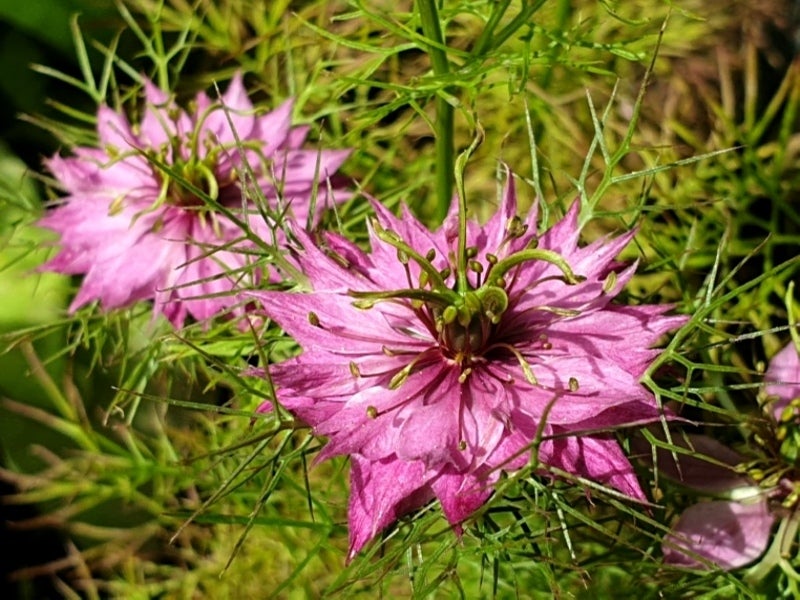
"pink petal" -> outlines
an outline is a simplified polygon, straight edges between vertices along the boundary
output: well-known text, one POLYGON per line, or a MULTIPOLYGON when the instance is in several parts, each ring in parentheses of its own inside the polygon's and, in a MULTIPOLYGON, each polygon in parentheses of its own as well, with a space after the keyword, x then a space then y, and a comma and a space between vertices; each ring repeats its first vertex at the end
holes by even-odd
POLYGON ((630 497, 645 502, 646 497, 640 487, 632 466, 614 439, 598 435, 591 437, 581 437, 575 436, 561 437, 543 441, 539 448, 538 458, 543 464, 558 468, 572 474, 613 487, 630 497))
POLYGON ((351 492, 348 510, 348 520, 350 535, 350 546, 348 557, 349 561, 361 550, 366 543, 399 517, 423 505, 431 499, 432 495, 429 489, 423 487, 429 477, 421 463, 409 463, 397 460, 369 461, 354 454, 351 460, 351 492))
POLYGON ((674 565, 708 570, 708 566, 681 550, 685 549, 704 558, 724 570, 736 569, 756 560, 767 549, 774 520, 765 500, 746 504, 742 503, 719 501, 698 503, 686 509, 662 544, 665 562, 674 565))
POLYGON ((766 392, 769 396, 774 396, 779 399, 772 406, 776 419, 780 418, 781 413, 791 400, 800 397, 800 357, 794 343, 790 343, 773 357, 765 374, 766 392))
MULTIPOLYGON (((198 115, 198 118, 204 117, 201 128, 204 133, 210 133, 213 141, 219 145, 234 145, 237 139, 241 141, 253 138, 253 130, 256 120, 252 104, 249 99, 243 81, 241 73, 237 73, 231 80, 225 92, 220 99, 218 105, 205 115, 198 115)), ((275 149, 266 147, 261 150, 268 157, 275 149)), ((268 141, 270 145, 275 144, 271 135, 268 141)), ((277 130, 273 131, 272 135, 278 134, 277 130)), ((232 152, 239 152, 234 147, 232 152)))
POLYGON ((127 119, 122 115, 114 111, 108 107, 103 105, 98 108, 97 123, 97 128, 101 145, 123 150, 131 148, 136 148, 139 144, 137 136, 134 135, 127 119))
POLYGON ((487 478, 480 478, 471 473, 445 473, 440 475, 431 483, 431 487, 440 503, 445 516, 452 525, 458 526, 482 506, 491 495, 493 491, 491 485, 496 480, 496 476, 491 479, 487 478))

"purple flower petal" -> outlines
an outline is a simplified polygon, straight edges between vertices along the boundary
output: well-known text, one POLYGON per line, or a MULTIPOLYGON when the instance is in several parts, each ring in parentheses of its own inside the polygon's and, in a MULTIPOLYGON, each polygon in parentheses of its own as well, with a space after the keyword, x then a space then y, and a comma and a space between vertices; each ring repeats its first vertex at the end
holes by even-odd
POLYGON ((664 540, 663 549, 665 562, 673 565, 703 569, 709 567, 683 550, 687 550, 715 564, 720 568, 726 570, 738 568, 756 560, 767 548, 774 519, 765 499, 749 503, 717 501, 698 503, 685 510, 668 536, 664 540))

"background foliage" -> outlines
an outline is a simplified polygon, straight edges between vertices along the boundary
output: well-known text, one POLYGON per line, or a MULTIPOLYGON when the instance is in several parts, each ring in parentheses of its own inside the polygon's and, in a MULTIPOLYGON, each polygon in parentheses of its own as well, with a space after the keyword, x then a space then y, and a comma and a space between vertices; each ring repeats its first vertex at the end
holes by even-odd
MULTIPOLYGON (((349 565, 345 565, 346 461, 311 465, 320 442, 273 419, 251 417, 266 394, 263 383, 241 374, 262 352, 274 359, 292 351, 288 341, 271 330, 259 339, 225 324, 174 331, 152 323, 146 306, 104 315, 92 310, 64 313, 75 281, 33 272, 48 253, 46 234, 32 226, 49 196, 40 158, 90 141, 97 102, 135 109, 130 97, 142 73, 169 87, 184 100, 241 70, 255 102, 269 107, 294 95, 297 121, 313 124, 315 144, 356 149, 344 173, 390 207, 404 201, 433 225, 438 220, 434 124, 443 101, 454 109, 456 149, 468 146, 479 123, 487 135, 467 170, 470 208, 485 218, 494 209, 499 159, 528 180, 527 201, 539 194, 551 214, 561 214, 576 195, 582 201, 586 240, 608 232, 640 228, 625 258, 641 258, 639 273, 628 290, 630 302, 672 302, 691 317, 650 372, 646 384, 701 429, 743 448, 759 415, 756 399, 765 361, 788 341, 800 227, 797 116, 800 82, 795 56, 798 24, 788 3, 772 2, 508 2, 457 0, 441 6, 451 70, 436 73, 415 7, 409 1, 128 0, 117 5, 97 0, 0 2, 0 94, 7 109, 2 117, 0 251, 0 435, 8 540, 36 539, 36 555, 17 555, 7 587, 18 597, 232 598, 251 597, 647 597, 791 597, 792 583, 777 572, 757 585, 735 574, 693 574, 663 568, 658 544, 672 516, 695 499, 641 471, 658 506, 647 511, 567 481, 549 482, 524 471, 509 478, 458 540, 433 506, 405 520, 349 565), (488 38, 481 33, 503 6, 509 7, 488 38)), ((330 225, 362 241, 367 203, 358 198, 330 217, 330 225)))

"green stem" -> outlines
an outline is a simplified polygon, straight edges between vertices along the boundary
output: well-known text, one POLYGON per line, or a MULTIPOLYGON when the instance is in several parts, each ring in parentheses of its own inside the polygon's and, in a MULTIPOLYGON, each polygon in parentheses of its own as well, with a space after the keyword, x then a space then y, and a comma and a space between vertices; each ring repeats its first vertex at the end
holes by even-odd
MULTIPOLYGON (((454 111, 452 105, 441 95, 437 95, 436 102, 435 136, 436 144, 436 182, 437 202, 434 216, 437 222, 442 222, 447 215, 453 191, 452 175, 454 166, 454 111)), ((449 74, 449 63, 446 51, 446 46, 440 23, 436 0, 417 0, 423 33, 428 40, 432 42, 427 48, 435 75, 441 77, 449 74)))
POLYGON ((499 22, 504 15, 512 0, 502 0, 493 4, 492 8, 492 12, 477 41, 472 51, 472 57, 478 57, 483 56, 490 47, 492 43, 496 28, 499 22))
POLYGON ((469 158, 483 140, 484 132, 477 120, 475 136, 470 146, 460 154, 454 165, 456 189, 459 205, 458 216, 459 220, 456 274, 457 282, 457 290, 460 295, 465 295, 469 288, 467 280, 467 212, 466 195, 464 181, 464 172, 469 158))
POLYGON ((531 4, 527 1, 523 1, 523 8, 517 16, 505 27, 492 38, 489 50, 497 49, 520 28, 529 23, 530 19, 537 10, 544 4, 545 0, 537 0, 531 4))

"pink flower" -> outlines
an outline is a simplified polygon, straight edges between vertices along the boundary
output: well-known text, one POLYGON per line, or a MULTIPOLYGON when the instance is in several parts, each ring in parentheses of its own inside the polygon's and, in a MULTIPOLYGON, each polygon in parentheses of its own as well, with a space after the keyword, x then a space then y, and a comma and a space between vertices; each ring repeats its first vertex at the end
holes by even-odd
POLYGON ((682 324, 684 318, 664 316, 668 306, 621 306, 610 303, 634 273, 635 265, 624 266, 613 259, 630 240, 633 233, 579 247, 578 205, 550 229, 538 237, 536 209, 524 221, 515 216, 517 196, 510 176, 500 208, 484 227, 467 222, 465 261, 460 261, 457 216, 452 214, 439 231, 431 233, 407 211, 398 219, 376 203, 377 219, 371 229, 371 254, 330 233, 320 246, 298 231, 305 250, 297 257, 313 288, 311 293, 257 292, 266 313, 291 334, 304 350, 300 356, 270 367, 279 402, 328 441, 318 459, 347 454, 351 457, 350 558, 394 520, 436 498, 455 529, 487 501, 501 470, 513 471, 529 463, 529 450, 536 445, 539 462, 610 486, 637 500, 645 499, 629 462, 612 433, 580 433, 653 421, 661 414, 654 398, 638 381, 658 351, 649 349, 664 333, 682 324))
POLYGON ((124 115, 102 105, 97 114, 98 147, 77 147, 71 157, 55 156, 45 163, 66 193, 61 204, 43 217, 38 224, 60 234, 60 252, 41 268, 61 273, 86 275, 69 311, 98 299, 105 310, 127 306, 137 301, 154 299, 154 314, 163 313, 176 327, 183 324, 188 314, 200 321, 229 308, 237 302, 232 292, 243 279, 260 277, 251 266, 253 244, 245 238, 241 226, 185 185, 186 181, 243 222, 256 234, 269 242, 272 230, 252 201, 252 189, 243 190, 242 180, 251 173, 273 211, 288 209, 301 224, 309 217, 315 178, 320 180, 316 204, 321 209, 335 199, 327 197, 325 178, 334 174, 350 151, 300 150, 309 128, 291 126, 292 101, 287 101, 271 112, 257 116, 243 86, 242 76, 236 75, 217 103, 201 92, 189 113, 177 107, 166 92, 145 81, 145 104, 141 122, 133 126, 124 115))
POLYGON ((769 542, 774 518, 769 508, 766 493, 748 476, 733 469, 744 460, 737 453, 720 443, 706 436, 688 435, 686 440, 677 437, 673 442, 690 450, 695 455, 679 454, 679 470, 670 452, 659 449, 658 473, 699 492, 728 498, 697 503, 685 510, 664 540, 662 548, 665 562, 673 565, 707 570, 711 563, 726 571, 749 564, 763 554, 769 542))
POLYGON ((696 503, 684 511, 664 541, 663 551, 666 563, 695 568, 708 568, 710 563, 728 571, 749 564, 764 554, 770 541, 772 528, 781 511, 776 509, 789 502, 785 508, 794 510, 797 499, 793 494, 797 479, 796 469, 799 437, 795 399, 800 398, 800 357, 794 344, 790 344, 772 358, 765 376, 768 412, 775 417, 774 439, 764 441, 763 448, 772 459, 758 466, 760 484, 747 474, 732 468, 744 462, 743 458, 722 444, 704 436, 688 436, 692 448, 699 456, 680 455, 678 469, 667 451, 659 459, 659 472, 695 490, 728 499, 696 503), (705 559, 707 563, 700 562, 697 557, 705 559))

